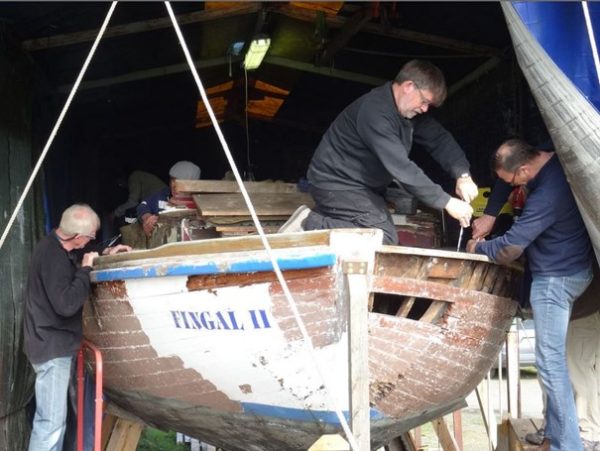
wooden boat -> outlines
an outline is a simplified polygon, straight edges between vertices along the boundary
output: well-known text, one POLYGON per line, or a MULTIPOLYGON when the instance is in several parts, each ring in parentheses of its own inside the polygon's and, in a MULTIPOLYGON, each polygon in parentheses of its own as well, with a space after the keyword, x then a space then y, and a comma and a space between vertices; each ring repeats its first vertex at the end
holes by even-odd
POLYGON ((385 445, 404 431, 458 408, 493 364, 517 306, 510 296, 519 270, 496 265, 483 256, 382 245, 380 230, 339 230, 270 235, 269 241, 314 346, 314 361, 305 350, 299 328, 258 236, 251 236, 169 244, 155 249, 99 258, 92 273, 93 297, 84 309, 84 336, 100 348, 104 357, 104 382, 109 400, 152 425, 185 433, 228 450, 271 450, 306 449, 323 434, 342 431, 328 397, 333 397, 348 412, 347 304, 352 295, 346 282, 349 263, 362 265, 369 288, 368 338, 371 439, 373 447, 385 445), (318 363, 323 380, 312 361, 318 363))

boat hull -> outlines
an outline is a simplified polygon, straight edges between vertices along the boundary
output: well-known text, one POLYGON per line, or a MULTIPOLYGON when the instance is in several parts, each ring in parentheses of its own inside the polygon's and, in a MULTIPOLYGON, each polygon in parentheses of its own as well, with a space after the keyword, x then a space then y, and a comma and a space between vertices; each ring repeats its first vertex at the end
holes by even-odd
POLYGON ((376 245, 380 236, 346 232, 319 232, 291 243, 274 239, 275 249, 294 303, 312 341, 313 350, 307 350, 292 309, 278 280, 265 262, 264 252, 250 238, 236 239, 228 250, 226 240, 214 240, 218 252, 168 256, 108 264, 94 273, 93 299, 84 307, 84 334, 104 353, 105 389, 112 402, 156 427, 179 431, 230 450, 308 449, 322 434, 341 432, 334 406, 348 414, 348 382, 347 307, 351 299, 343 264, 350 249, 362 247, 361 256, 368 268, 370 313, 368 335, 372 445, 382 446, 406 430, 457 408, 487 372, 498 354, 516 306, 507 292, 517 274, 517 269, 500 267, 482 258, 464 259, 464 253, 425 253, 421 250, 376 245))

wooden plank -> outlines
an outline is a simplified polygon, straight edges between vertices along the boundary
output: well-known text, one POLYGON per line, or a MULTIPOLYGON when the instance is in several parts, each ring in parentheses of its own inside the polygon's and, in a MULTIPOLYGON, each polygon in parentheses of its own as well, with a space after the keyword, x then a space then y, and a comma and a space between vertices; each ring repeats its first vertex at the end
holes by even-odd
POLYGON ((508 411, 513 417, 520 418, 521 416, 521 404, 520 381, 519 348, 519 336, 518 331, 509 330, 506 338, 507 354, 507 376, 508 398, 508 411))
MULTIPOLYGON (((178 192, 199 193, 236 193, 240 192, 240 187, 236 181, 224 180, 175 180, 175 186, 178 192)), ((244 182, 244 186, 249 193, 299 193, 296 184, 290 183, 267 181, 261 181, 257 182, 244 182)))
MULTIPOLYGON (((313 206, 313 202, 311 196, 306 193, 280 193, 275 195, 268 193, 251 193, 250 197, 254 206, 257 215, 265 216, 278 215, 290 215, 301 205, 313 206)), ((249 211, 241 194, 237 193, 230 194, 197 194, 193 196, 201 216, 239 216, 248 215, 249 211)))
POLYGON ((367 262, 344 262, 344 270, 347 279, 349 296, 348 302, 349 362, 351 428, 359 450, 370 450, 370 415, 369 392, 368 331, 368 314, 369 286, 366 273, 367 267, 367 262))
POLYGON ((462 450, 463 448, 463 438, 462 431, 463 433, 462 424, 462 414, 461 410, 457 410, 452 413, 453 419, 453 434, 459 449, 462 450))
POLYGON ((427 309, 425 313, 421 316, 420 321, 432 323, 441 317, 445 311, 448 304, 446 302, 438 301, 434 301, 427 309))
MULTIPOLYGON (((238 234, 257 233, 256 227, 252 226, 217 226, 216 231, 226 234, 230 234, 234 233, 238 234)), ((266 233, 277 233, 279 226, 263 226, 263 231, 266 233)))
POLYGON ((142 424, 136 422, 132 422, 121 418, 118 418, 116 422, 108 444, 105 451, 135 451, 137 447, 143 428, 142 424))
POLYGON ((103 418, 102 423, 101 447, 102 450, 106 449, 109 440, 116 422, 117 418, 116 416, 109 413, 106 413, 103 418))
POLYGON ((525 419, 509 418, 508 433, 508 451, 532 451, 542 449, 537 445, 528 443, 525 439, 526 434, 537 430, 539 422, 536 425, 536 421, 531 419, 525 419))
POLYGON ((407 317, 409 313, 413 306, 416 299, 414 296, 410 296, 405 298, 398 310, 395 316, 402 317, 407 317))
POLYGON ((428 277, 431 278, 454 279, 458 278, 465 266, 465 262, 461 260, 439 259, 435 258, 431 260, 433 264, 429 269, 428 277))
POLYGON ((442 416, 432 421, 431 423, 438 437, 440 445, 444 451, 460 451, 455 439, 451 433, 445 420, 442 416))

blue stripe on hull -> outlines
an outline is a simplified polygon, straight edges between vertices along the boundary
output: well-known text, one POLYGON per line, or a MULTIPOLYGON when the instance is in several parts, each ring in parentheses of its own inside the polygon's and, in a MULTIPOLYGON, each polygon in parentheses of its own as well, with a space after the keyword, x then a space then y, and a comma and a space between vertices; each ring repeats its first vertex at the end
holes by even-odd
MULTIPOLYGON (((581 2, 513 2, 515 9, 523 22, 553 61, 561 70, 598 110, 600 110, 600 89, 589 38, 581 2)), ((600 45, 600 4, 592 2, 587 2, 594 31, 596 46, 600 45)))
MULTIPOLYGON (((331 425, 340 426, 340 422, 334 411, 315 411, 302 409, 281 407, 254 403, 242 403, 243 408, 245 413, 251 413, 260 416, 284 419, 295 421, 307 421, 323 423, 331 425)), ((376 409, 370 408, 370 420, 376 420, 382 419, 385 417, 376 409)), ((349 412, 344 410, 343 414, 347 421, 349 421, 349 412)))
MULTIPOLYGON (((91 274, 94 282, 102 282, 118 280, 172 276, 181 276, 238 273, 246 273, 272 271, 273 267, 270 260, 261 260, 254 259, 235 262, 225 266, 214 262, 184 263, 159 263, 142 267, 120 268, 95 271, 91 274)), ((287 257, 277 258, 281 270, 290 270, 305 269, 332 266, 336 263, 336 254, 324 253, 310 256, 287 257)))

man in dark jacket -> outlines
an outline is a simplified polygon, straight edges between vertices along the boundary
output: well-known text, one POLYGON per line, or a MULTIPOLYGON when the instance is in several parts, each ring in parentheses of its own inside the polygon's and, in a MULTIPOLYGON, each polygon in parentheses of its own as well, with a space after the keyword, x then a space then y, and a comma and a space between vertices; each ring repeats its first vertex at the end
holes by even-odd
POLYGON ((431 105, 438 107, 446 97, 446 85, 441 71, 431 63, 414 60, 404 65, 393 82, 388 82, 357 99, 340 114, 327 130, 315 152, 308 170, 311 194, 315 202, 315 208, 312 212, 306 207, 298 210, 280 230, 287 232, 303 230, 356 227, 371 227, 383 229, 385 243, 398 243, 398 237, 384 198, 386 187, 395 180, 408 192, 427 205, 437 209, 444 209, 464 226, 468 226, 473 210, 468 203, 477 196, 478 190, 469 173, 469 164, 462 150, 449 133, 431 117, 424 115, 431 105), (452 197, 431 181, 409 157, 413 142, 421 144, 450 175, 457 179, 456 192, 465 202, 452 197))
MULTIPOLYGON (((97 252, 84 253, 80 267, 73 251, 84 248, 94 237, 101 223, 97 215, 88 205, 76 204, 63 211, 59 228, 53 231, 39 242, 34 250, 30 264, 25 303, 24 328, 24 350, 36 373, 35 391, 36 409, 29 447, 29 451, 61 451, 66 426, 67 394, 73 358, 81 345, 82 335, 82 307, 90 292, 90 272, 97 252)), ((103 255, 130 250, 129 246, 119 245, 104 250, 103 255)))
POLYGON ((546 422, 545 435, 553 450, 579 451, 583 449, 579 431, 575 403, 567 365, 566 350, 567 329, 574 300, 582 294, 592 279, 592 250, 591 243, 567 180, 557 156, 552 152, 542 152, 522 140, 512 139, 502 144, 495 153, 495 169, 498 177, 513 186, 527 185, 528 195, 522 214, 505 235, 488 241, 470 240, 467 244, 467 251, 484 254, 494 260, 503 263, 514 261, 525 252, 532 275, 530 296, 536 335, 536 364, 547 400, 545 418, 546 422))
POLYGON ((173 197, 178 194, 175 187, 175 182, 177 179, 188 180, 196 180, 200 178, 201 170, 197 165, 189 161, 182 160, 174 164, 169 170, 170 182, 169 186, 143 199, 136 209, 136 214, 146 236, 151 236, 159 218, 158 214, 169 206, 174 204, 173 197))

